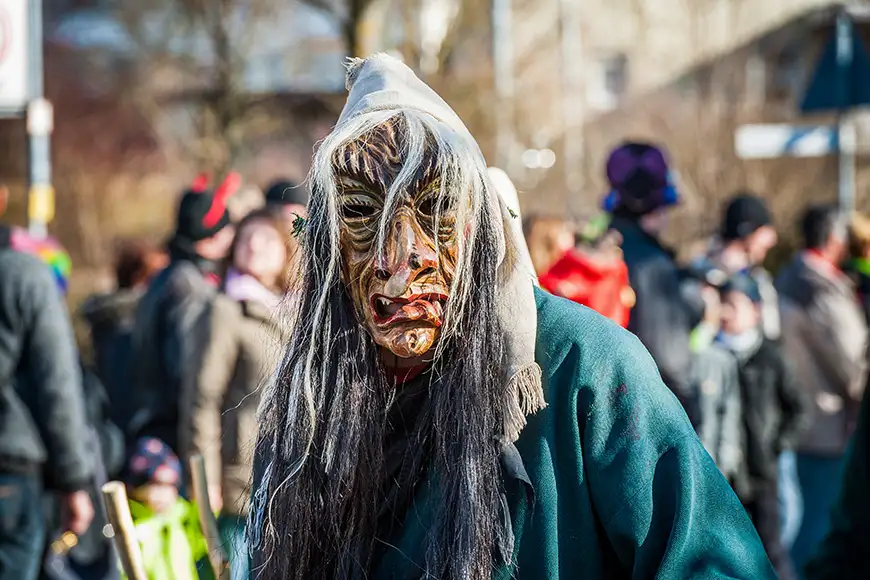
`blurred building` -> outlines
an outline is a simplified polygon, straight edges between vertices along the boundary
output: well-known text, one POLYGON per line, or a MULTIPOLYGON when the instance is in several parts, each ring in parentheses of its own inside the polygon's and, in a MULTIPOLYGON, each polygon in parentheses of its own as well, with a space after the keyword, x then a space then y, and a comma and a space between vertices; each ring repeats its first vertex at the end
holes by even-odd
MULTIPOLYGON (((744 122, 800 122, 796 104, 801 97, 826 35, 832 30, 838 1, 826 0, 513 0, 514 105, 516 150, 512 172, 521 188, 536 194, 527 198, 530 206, 548 209, 561 206, 580 216, 595 211, 597 199, 604 190, 603 159, 612 145, 625 138, 646 138, 666 142, 676 159, 691 213, 709 211, 730 188, 753 186, 761 190, 777 190, 782 198, 789 178, 797 184, 818 184, 813 193, 817 198, 836 194, 836 160, 832 157, 799 161, 741 162, 733 152, 733 130, 744 122), (553 149, 557 162, 551 167, 529 166, 521 156, 525 150, 553 149), (815 171, 812 181, 789 167, 815 171)), ((858 121, 859 133, 867 133, 868 123, 858 121)), ((859 200, 867 181, 859 178, 859 200)), ((858 140, 870 142, 870 134, 858 140)))
MULTIPOLYGON (((755 27, 752 35, 739 37, 740 41, 691 61, 689 66, 645 89, 625 93, 616 108, 589 116, 584 133, 589 168, 602 167, 609 144, 624 136, 637 136, 665 143, 671 151, 679 173, 680 188, 685 200, 678 234, 688 240, 710 233, 715 226, 714 218, 725 198, 739 189, 749 188, 767 197, 784 232, 789 232, 803 208, 810 202, 832 202, 837 200, 838 164, 836 154, 819 157, 740 160, 735 153, 734 132, 741 125, 753 123, 777 123, 799 125, 835 125, 835 113, 804 116, 798 109, 824 47, 833 35, 838 5, 832 2, 805 3, 801 10, 784 12, 785 17, 771 21, 768 28, 755 27)), ((870 118, 864 109, 850 113, 857 133, 856 202, 861 209, 870 208, 870 118)), ((870 50, 870 11, 853 10, 854 31, 870 50)), ((592 192, 588 197, 574 201, 576 207, 587 206, 604 185, 602 176, 591 170, 592 192)))

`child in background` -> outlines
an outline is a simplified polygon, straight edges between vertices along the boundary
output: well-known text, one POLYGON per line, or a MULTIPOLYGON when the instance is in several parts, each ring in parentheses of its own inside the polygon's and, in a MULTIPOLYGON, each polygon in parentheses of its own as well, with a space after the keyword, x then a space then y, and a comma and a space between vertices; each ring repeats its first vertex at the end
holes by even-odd
POLYGON ((200 580, 213 579, 214 575, 208 562, 207 545, 199 523, 196 507, 179 496, 179 485, 182 471, 179 460, 167 445, 158 438, 139 438, 129 460, 124 479, 130 500, 130 510, 142 552, 146 573, 149 580, 200 580))
POLYGON ((782 546, 780 531, 781 524, 778 491, 778 457, 781 451, 790 448, 810 418, 811 408, 806 394, 793 378, 779 346, 765 337, 761 331, 761 295, 756 282, 749 275, 739 274, 729 279, 722 290, 722 327, 716 341, 733 354, 739 365, 739 378, 742 401, 747 487, 737 490, 761 538, 769 557, 781 579, 788 580, 796 578, 788 553, 782 546))
POLYGON ((736 489, 740 486, 740 476, 744 471, 742 409, 737 363, 732 354, 713 341, 719 332, 721 308, 719 289, 724 282, 726 276, 707 261, 698 264, 689 271, 681 287, 686 302, 691 305, 696 322, 690 344, 692 351, 691 380, 699 401, 700 419, 697 429, 700 440, 723 474, 736 489))

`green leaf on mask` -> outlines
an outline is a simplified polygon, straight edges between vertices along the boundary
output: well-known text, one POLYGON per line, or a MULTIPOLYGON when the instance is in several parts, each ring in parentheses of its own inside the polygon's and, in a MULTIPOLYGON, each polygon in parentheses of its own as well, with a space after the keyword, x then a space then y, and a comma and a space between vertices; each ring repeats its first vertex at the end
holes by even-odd
POLYGON ((511 218, 515 219, 519 217, 511 208, 507 208, 511 218))
POLYGON ((306 226, 306 219, 301 216, 297 215, 293 221, 292 226, 292 235, 296 238, 300 238, 304 234, 306 226))

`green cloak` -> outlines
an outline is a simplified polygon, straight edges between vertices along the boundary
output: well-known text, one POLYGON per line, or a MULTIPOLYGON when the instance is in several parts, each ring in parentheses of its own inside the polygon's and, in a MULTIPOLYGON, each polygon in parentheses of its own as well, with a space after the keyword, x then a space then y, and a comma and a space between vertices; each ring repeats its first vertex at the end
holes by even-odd
MULTIPOLYGON (((538 317, 536 359, 542 370, 547 408, 531 416, 518 441, 501 455, 515 546, 511 561, 500 564, 493 576, 500 580, 586 579, 607 580, 652 578, 676 580, 718 578, 764 580, 776 577, 753 526, 734 493, 700 443, 680 405, 661 380, 653 360, 634 336, 589 309, 536 290, 538 317)), ((401 529, 375 571, 374 579, 404 580, 424 577, 425 533, 437 498, 431 481, 422 485, 401 529)))

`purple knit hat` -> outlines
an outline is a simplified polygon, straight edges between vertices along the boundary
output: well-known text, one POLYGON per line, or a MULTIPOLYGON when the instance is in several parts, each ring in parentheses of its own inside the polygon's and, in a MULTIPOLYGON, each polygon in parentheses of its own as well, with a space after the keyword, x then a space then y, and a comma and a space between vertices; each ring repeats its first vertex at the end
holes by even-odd
POLYGON ((602 202, 604 211, 612 212, 618 209, 634 215, 641 216, 662 208, 676 205, 679 201, 678 193, 675 187, 665 154, 662 149, 648 143, 630 142, 617 147, 609 156, 606 166, 607 177, 612 189, 602 202))

